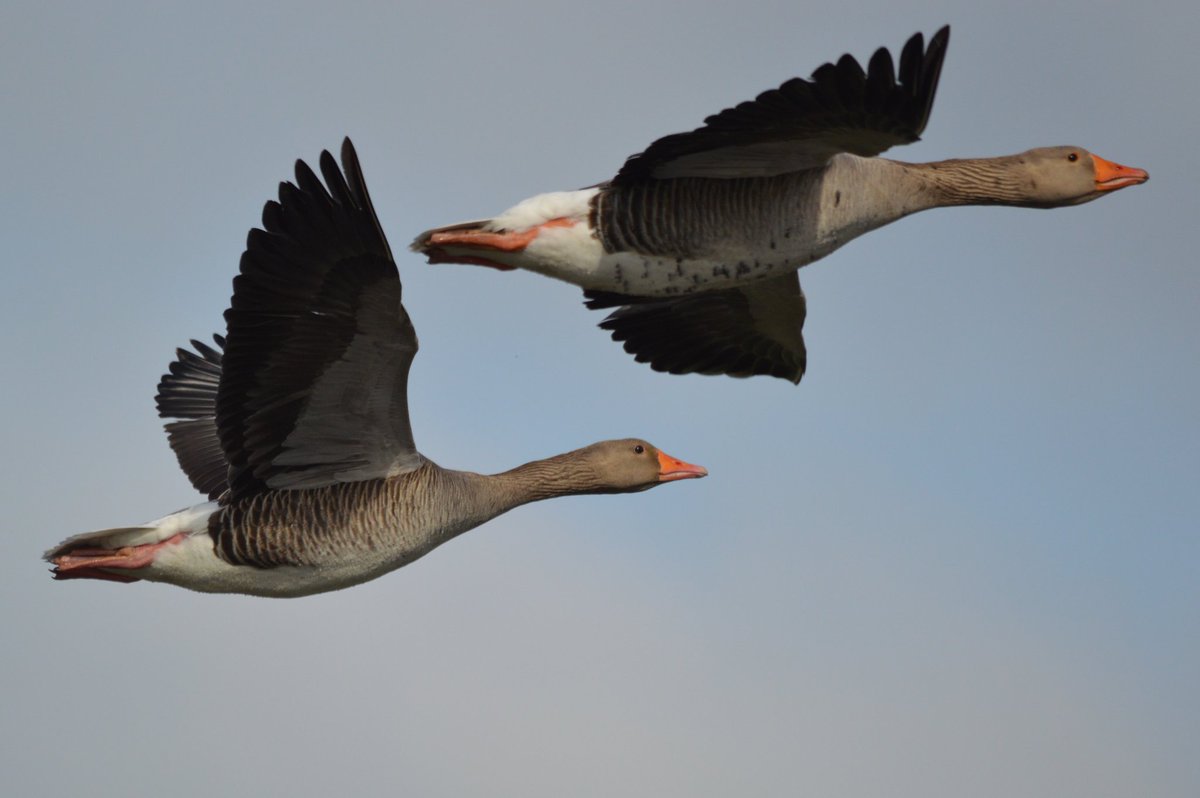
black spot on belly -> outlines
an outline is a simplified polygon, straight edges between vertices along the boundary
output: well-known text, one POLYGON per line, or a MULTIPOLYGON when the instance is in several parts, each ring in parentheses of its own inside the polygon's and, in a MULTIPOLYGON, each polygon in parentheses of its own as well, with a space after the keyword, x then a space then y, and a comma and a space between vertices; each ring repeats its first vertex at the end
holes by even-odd
POLYGON ((791 231, 792 230, 788 229, 784 231, 784 238, 786 239, 790 238, 791 234, 791 231))
POLYGON ((776 241, 772 240, 769 242, 769 246, 772 250, 776 249, 776 241))
POLYGON ((836 208, 840 204, 841 194, 840 190, 835 192, 835 202, 834 204, 836 208))
POLYGON ((741 277, 746 275, 750 273, 751 269, 749 265, 743 261, 742 261, 737 264, 736 271, 736 276, 741 277))

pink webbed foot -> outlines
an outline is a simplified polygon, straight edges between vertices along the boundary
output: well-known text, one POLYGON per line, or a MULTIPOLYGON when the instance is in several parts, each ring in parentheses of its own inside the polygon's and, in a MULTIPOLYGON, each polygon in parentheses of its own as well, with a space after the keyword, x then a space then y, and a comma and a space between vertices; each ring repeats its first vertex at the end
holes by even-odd
POLYGON ((54 578, 59 580, 80 578, 97 579, 127 583, 139 581, 139 577, 114 572, 140 569, 151 564, 162 548, 181 542, 185 537, 185 533, 178 533, 172 537, 157 543, 123 547, 117 550, 92 547, 75 549, 54 558, 54 578))
POLYGON ((458 227, 434 232, 423 243, 421 248, 431 264, 450 263, 485 266, 506 271, 517 268, 487 257, 489 251, 507 253, 522 252, 544 229, 573 226, 576 222, 566 218, 556 218, 519 232, 496 232, 475 228, 458 227), (475 250, 477 254, 449 254, 445 248, 467 248, 475 250))

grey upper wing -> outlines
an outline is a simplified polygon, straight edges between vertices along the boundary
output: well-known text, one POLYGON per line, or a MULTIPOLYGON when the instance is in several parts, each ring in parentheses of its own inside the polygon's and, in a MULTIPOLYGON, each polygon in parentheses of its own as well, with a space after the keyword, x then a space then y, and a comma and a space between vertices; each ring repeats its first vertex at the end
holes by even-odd
POLYGON ((407 376, 418 346, 414 328, 402 304, 399 275, 370 200, 354 148, 347 138, 342 147, 343 174, 328 151, 321 154, 320 166, 325 186, 302 160, 296 163, 296 183, 281 183, 278 201, 265 204, 262 229, 251 230, 226 318, 228 333, 217 403, 217 424, 221 444, 230 464, 229 481, 234 499, 268 489, 313 487, 394 475, 415 468, 422 461, 414 446, 407 408, 407 376))
POLYGON ((190 341, 195 352, 182 348, 176 350, 177 359, 171 363, 167 374, 163 375, 157 388, 156 403, 160 417, 175 419, 165 425, 171 448, 175 453, 180 466, 196 489, 216 500, 228 487, 228 464, 220 444, 216 423, 216 402, 222 367, 223 336, 214 335, 215 348, 196 340, 190 341))
POLYGON ((654 370, 676 374, 723 374, 736 377, 770 375, 798 383, 805 372, 806 354, 802 331, 807 309, 796 271, 786 275, 752 283, 744 287, 700 292, 667 298, 648 298, 585 290, 588 308, 620 307, 600 323, 639 362, 648 363, 654 370))
POLYGON ((674 177, 765 177, 819 166, 839 152, 872 157, 895 145, 917 141, 928 120, 949 38, 949 26, 942 27, 931 39, 927 48, 920 32, 911 37, 902 50, 897 68, 886 48, 877 49, 865 71, 850 54, 818 68, 809 80, 794 78, 754 99, 708 117, 701 128, 660 138, 641 153, 631 156, 612 182, 619 183, 674 177))

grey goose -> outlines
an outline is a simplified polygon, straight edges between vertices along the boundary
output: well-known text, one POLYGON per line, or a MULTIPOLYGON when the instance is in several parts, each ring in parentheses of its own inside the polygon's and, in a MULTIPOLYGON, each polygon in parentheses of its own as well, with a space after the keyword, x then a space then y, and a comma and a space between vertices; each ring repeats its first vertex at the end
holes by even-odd
POLYGON ((1074 146, 1040 148, 1004 157, 905 163, 876 157, 892 146, 918 141, 929 117, 949 39, 948 25, 926 42, 919 32, 907 41, 896 64, 886 48, 877 49, 864 70, 850 54, 818 68, 809 80, 794 78, 752 100, 708 117, 701 128, 661 138, 628 159, 612 180, 586 189, 536 195, 493 218, 425 231, 411 245, 432 263, 461 263, 529 270, 583 287, 589 308, 617 308, 600 324, 638 360, 662 372, 773 376, 799 382, 807 365, 802 330, 807 309, 796 271, 860 235, 920 210, 953 205, 1005 205, 1044 208, 1081 204, 1149 179, 1145 171, 1115 164, 1074 146))
POLYGON ((319 162, 325 186, 302 160, 295 163, 296 182, 280 184, 279 201, 265 204, 262 229, 251 229, 226 316, 227 335, 214 336, 216 347, 193 341, 194 352, 182 348, 158 387, 157 405, 182 470, 209 501, 140 526, 104 530, 74 536, 44 554, 57 578, 164 582, 200 591, 290 597, 339 589, 372 579, 408 563, 458 535, 524 503, 570 494, 634 492, 672 481, 706 476, 705 469, 672 458, 641 439, 609 440, 493 475, 444 469, 420 454, 414 446, 407 404, 407 374, 419 344, 403 304, 398 272, 373 207, 350 139, 342 147, 343 173, 327 151, 319 162))

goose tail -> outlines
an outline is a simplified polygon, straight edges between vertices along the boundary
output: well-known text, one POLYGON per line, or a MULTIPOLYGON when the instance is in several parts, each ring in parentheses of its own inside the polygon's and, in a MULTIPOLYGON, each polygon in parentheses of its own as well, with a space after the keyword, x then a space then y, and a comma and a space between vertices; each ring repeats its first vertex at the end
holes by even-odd
POLYGON ((214 501, 175 513, 145 525, 111 528, 74 535, 44 553, 42 558, 53 565, 51 572, 55 580, 76 579, 98 579, 128 583, 143 579, 146 572, 142 570, 150 566, 163 548, 180 543, 192 535, 207 529, 207 520, 218 507, 214 501))
POLYGON ((425 255, 429 264, 464 264, 485 266, 507 271, 517 267, 503 263, 488 255, 503 252, 520 251, 532 236, 521 237, 495 231, 493 227, 493 220, 476 220, 428 230, 420 234, 410 245, 411 250, 425 255))
POLYGON ((43 554, 43 559, 54 566, 51 572, 55 580, 83 578, 102 579, 111 581, 130 582, 138 581, 137 577, 101 570, 100 563, 112 563, 124 552, 129 552, 138 547, 156 543, 156 528, 152 526, 136 526, 105 529, 74 535, 43 554))

